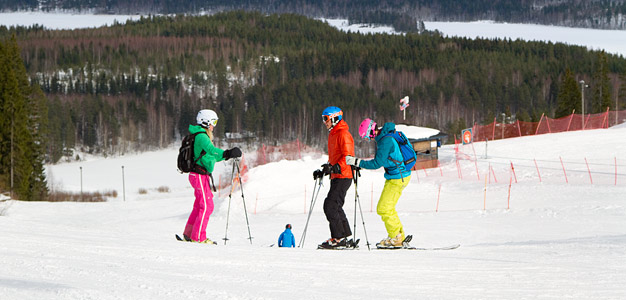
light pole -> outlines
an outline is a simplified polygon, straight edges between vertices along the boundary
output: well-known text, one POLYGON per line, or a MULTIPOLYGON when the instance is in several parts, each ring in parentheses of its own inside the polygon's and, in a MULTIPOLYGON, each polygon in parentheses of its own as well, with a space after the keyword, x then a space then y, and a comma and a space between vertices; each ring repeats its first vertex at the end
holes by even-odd
POLYGON ((80 179, 81 195, 81 202, 84 202, 83 195, 83 187, 82 172, 82 168, 83 170, 82 166, 79 167, 80 171, 80 179))
POLYGON ((583 131, 585 126, 584 122, 585 116, 585 111, 584 92, 584 88, 589 86, 587 85, 585 85, 585 81, 584 80, 580 80, 581 88, 582 110, 582 119, 581 121, 582 129, 583 131))

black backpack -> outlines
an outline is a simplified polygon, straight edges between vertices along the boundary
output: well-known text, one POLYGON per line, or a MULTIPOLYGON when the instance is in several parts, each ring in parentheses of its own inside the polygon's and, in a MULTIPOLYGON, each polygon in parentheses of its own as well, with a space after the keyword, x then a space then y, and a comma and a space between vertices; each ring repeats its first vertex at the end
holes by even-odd
POLYGON ((198 158, 194 160, 194 149, 195 137, 199 134, 205 132, 199 132, 187 135, 183 138, 181 146, 179 150, 178 159, 178 169, 180 173, 186 173, 193 172, 204 175, 208 174, 205 168, 197 164, 197 161, 201 159, 201 157, 207 153, 203 150, 198 158))

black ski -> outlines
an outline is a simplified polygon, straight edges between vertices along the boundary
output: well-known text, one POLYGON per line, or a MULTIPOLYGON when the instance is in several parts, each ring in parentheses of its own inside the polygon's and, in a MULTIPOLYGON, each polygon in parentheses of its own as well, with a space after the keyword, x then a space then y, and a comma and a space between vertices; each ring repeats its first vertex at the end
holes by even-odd
POLYGON ((347 244, 349 245, 337 247, 323 247, 322 245, 318 245, 318 250, 355 250, 359 249, 358 243, 360 242, 360 239, 355 240, 357 241, 350 240, 347 244))

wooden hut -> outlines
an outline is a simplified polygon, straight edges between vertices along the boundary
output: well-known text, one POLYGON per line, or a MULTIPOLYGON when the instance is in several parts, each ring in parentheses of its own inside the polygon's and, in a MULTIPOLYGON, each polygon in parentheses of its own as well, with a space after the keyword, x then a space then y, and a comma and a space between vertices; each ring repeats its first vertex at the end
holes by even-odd
POLYGON ((437 167, 439 163, 438 160, 438 149, 444 143, 448 136, 436 129, 407 125, 399 124, 395 126, 397 131, 401 131, 406 135, 413 147, 417 155, 417 161, 413 169, 413 170, 417 170, 437 167))

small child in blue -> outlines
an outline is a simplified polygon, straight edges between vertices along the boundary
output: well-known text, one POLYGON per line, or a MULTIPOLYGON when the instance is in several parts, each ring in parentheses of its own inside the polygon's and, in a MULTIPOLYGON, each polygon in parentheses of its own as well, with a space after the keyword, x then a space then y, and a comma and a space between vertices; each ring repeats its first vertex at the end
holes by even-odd
POLYGON ((295 247, 295 238, 291 231, 292 228, 291 224, 287 224, 285 230, 280 235, 278 241, 278 246, 281 247, 295 247))

